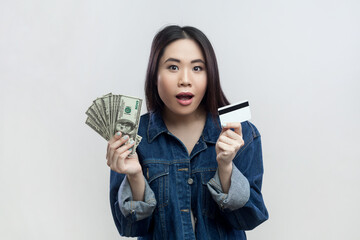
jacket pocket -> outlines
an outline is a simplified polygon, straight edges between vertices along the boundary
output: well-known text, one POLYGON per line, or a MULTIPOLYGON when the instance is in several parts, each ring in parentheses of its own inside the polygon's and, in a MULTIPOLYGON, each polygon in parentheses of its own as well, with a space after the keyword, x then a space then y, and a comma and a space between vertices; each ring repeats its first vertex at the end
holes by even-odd
POLYGON ((207 184, 210 180, 210 179, 214 177, 216 171, 209 170, 211 171, 207 171, 201 172, 202 192, 202 203, 203 207, 202 211, 203 215, 209 217, 210 219, 214 219, 215 218, 218 207, 217 204, 212 197, 212 196, 207 186, 207 184))
POLYGON ((169 165, 160 163, 152 163, 148 164, 143 165, 143 173, 155 195, 157 202, 157 208, 161 208, 168 205, 169 197, 169 165))

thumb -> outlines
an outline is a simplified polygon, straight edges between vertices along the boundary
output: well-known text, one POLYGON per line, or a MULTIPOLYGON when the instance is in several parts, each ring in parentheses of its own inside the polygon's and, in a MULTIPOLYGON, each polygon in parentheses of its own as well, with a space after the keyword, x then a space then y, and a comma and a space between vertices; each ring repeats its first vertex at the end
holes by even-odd
POLYGON ((114 136, 109 140, 109 144, 111 144, 116 141, 120 139, 122 135, 123 134, 119 131, 120 132, 116 132, 114 136))

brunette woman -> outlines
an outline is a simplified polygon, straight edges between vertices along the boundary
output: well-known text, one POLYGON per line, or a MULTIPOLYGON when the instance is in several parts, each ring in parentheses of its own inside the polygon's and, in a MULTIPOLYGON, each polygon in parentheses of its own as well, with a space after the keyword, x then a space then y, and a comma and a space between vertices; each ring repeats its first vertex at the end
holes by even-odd
POLYGON ((115 223, 120 234, 124 236, 137 236, 142 239, 246 239, 245 230, 251 230, 266 220, 268 215, 261 192, 263 168, 260 133, 253 124, 247 121, 242 123, 234 122, 221 126, 216 109, 229 104, 221 88, 217 63, 214 51, 207 37, 199 30, 193 27, 168 26, 161 30, 153 40, 146 77, 145 90, 148 113, 142 116, 138 133, 143 138, 134 155, 130 155, 130 149, 135 143, 125 144, 129 136, 118 133, 108 142, 107 163, 111 169, 110 196, 111 207, 115 223))

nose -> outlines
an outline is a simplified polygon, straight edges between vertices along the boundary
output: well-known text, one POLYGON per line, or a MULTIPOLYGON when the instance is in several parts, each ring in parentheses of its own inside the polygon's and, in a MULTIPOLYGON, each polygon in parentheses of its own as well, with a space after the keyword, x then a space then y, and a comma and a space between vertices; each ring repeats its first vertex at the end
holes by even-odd
POLYGON ((180 74, 178 84, 179 88, 181 86, 185 87, 183 86, 191 86, 191 79, 190 72, 186 69, 185 68, 182 72, 182 74, 180 74))

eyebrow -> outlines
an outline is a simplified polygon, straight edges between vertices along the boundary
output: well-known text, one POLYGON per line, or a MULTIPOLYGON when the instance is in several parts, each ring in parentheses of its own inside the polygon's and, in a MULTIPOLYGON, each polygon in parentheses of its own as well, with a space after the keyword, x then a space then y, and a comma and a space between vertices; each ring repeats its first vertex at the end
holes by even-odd
MULTIPOLYGON (((172 58, 168 58, 164 63, 171 61, 177 62, 179 63, 182 62, 178 59, 172 58)), ((204 64, 206 63, 201 59, 194 59, 196 60, 192 60, 191 63, 195 63, 200 62, 204 64)))

